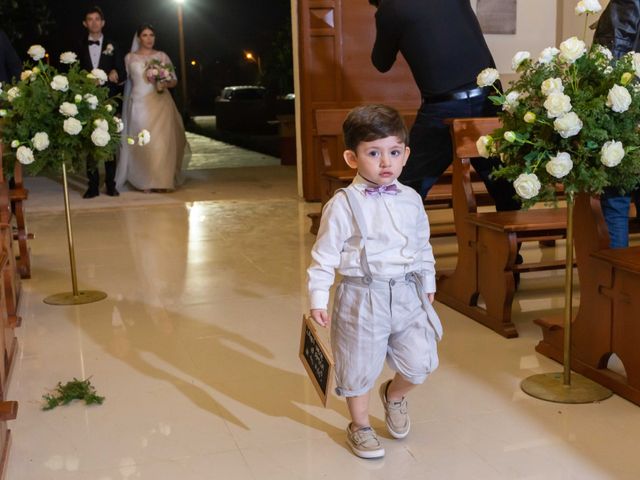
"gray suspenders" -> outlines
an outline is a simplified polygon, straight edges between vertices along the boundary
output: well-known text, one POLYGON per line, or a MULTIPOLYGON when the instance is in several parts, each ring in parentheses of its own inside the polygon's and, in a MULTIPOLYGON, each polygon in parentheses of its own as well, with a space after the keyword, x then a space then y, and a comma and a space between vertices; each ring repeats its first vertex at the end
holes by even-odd
MULTIPOLYGON (((361 236, 361 267, 364 273, 363 282, 368 285, 372 283, 373 279, 367 257, 366 250, 366 241, 368 232, 365 219, 356 194, 353 190, 346 188, 342 188, 337 191, 344 193, 354 217, 356 224, 361 236)), ((422 278, 418 272, 411 272, 406 275, 406 279, 411 281, 415 284, 418 295, 422 303, 423 308, 427 314, 428 320, 435 333, 437 341, 441 341, 443 330, 440 320, 434 308, 425 295, 425 291, 422 278)))

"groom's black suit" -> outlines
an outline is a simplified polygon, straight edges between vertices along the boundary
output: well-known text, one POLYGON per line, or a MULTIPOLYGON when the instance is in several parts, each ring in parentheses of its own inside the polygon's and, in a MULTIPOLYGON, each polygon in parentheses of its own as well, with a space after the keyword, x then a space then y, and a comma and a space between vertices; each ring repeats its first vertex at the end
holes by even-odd
MULTIPOLYGON (((109 81, 107 85, 111 97, 116 95, 122 93, 122 86, 126 79, 126 72, 123 53, 116 42, 106 36, 103 36, 101 47, 101 53, 99 61, 98 68, 102 70, 108 75, 110 71, 116 70, 118 74, 118 83, 113 83, 109 81)), ((87 194, 88 198, 99 194, 99 174, 96 162, 93 158, 88 158, 87 163, 87 175, 89 183, 87 194)), ((92 63, 90 54, 88 36, 86 36, 77 49, 81 68, 90 72, 94 68, 92 63)), ((112 194, 116 192, 115 187, 115 179, 116 163, 115 159, 104 162, 105 172, 105 184, 108 194, 112 194)), ((121 108, 120 100, 118 103, 118 112, 121 108)))

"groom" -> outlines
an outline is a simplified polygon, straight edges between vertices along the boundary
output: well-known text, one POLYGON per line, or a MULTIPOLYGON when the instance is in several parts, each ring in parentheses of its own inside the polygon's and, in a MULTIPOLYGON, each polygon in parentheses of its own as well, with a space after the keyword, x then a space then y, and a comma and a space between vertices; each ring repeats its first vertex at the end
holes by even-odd
MULTIPOLYGON (((84 69, 88 71, 98 68, 107 73, 108 79, 107 86, 111 97, 122 92, 122 86, 126 79, 126 73, 123 53, 112 39, 103 35, 103 30, 105 23, 103 12, 99 7, 95 6, 86 11, 83 24, 88 33, 78 48, 80 65, 84 69)), ((94 158, 88 157, 87 164, 88 189, 82 198, 92 198, 99 195, 99 176, 98 165, 94 158)), ((111 196, 120 195, 115 186, 115 180, 116 162, 114 157, 111 161, 104 161, 106 193, 111 196)))

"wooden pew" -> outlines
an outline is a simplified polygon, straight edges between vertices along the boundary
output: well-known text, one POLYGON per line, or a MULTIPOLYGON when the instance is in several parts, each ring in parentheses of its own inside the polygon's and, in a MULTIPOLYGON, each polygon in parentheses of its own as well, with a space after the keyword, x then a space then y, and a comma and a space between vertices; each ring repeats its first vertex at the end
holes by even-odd
MULTIPOLYGON (((11 204, 13 198, 7 182, 5 181, 2 169, 2 146, 0 143, 0 227, 3 227, 0 237, 0 248, 8 253, 8 266, 2 270, 2 284, 4 288, 8 314, 11 322, 16 326, 20 325, 21 319, 18 313, 21 290, 21 284, 20 259, 16 258, 14 247, 14 243, 15 237, 13 233, 11 204)), ((30 263, 29 258, 29 252, 27 247, 25 247, 26 253, 20 257, 28 264, 30 263)), ((23 208, 22 201, 16 200, 19 210, 23 213, 23 208)), ((21 167, 18 167, 20 175, 21 175, 21 167)), ((24 229, 26 243, 26 228, 25 231, 24 229)), ((20 229, 17 234, 20 235, 20 229)))
MULTIPOLYGON (((355 175, 355 170, 346 168, 334 168, 338 165, 343 165, 342 158, 332 158, 330 152, 335 151, 341 152, 344 148, 342 141, 342 125, 350 109, 319 109, 314 111, 315 125, 315 135, 319 137, 322 161, 326 169, 321 175, 321 202, 323 207, 337 190, 346 187, 351 183, 355 175)), ((449 168, 431 189, 424 201, 426 209, 452 208, 451 168, 449 168)), ((490 200, 483 182, 474 177, 472 187, 479 201, 483 204, 489 204, 490 200)), ((432 225, 431 232, 432 237, 450 236, 455 234, 455 228, 451 225, 432 225)), ((316 235, 319 227, 321 212, 308 214, 312 222, 310 232, 316 235)), ((415 122, 415 111, 402 111, 401 113, 408 128, 415 122)))
POLYGON ((24 187, 22 166, 19 162, 15 162, 14 169, 14 184, 10 190, 11 211, 14 215, 16 227, 14 238, 18 243, 19 255, 17 258, 17 265, 21 278, 26 279, 31 278, 31 266, 30 251, 28 245, 28 240, 33 239, 33 234, 28 232, 26 221, 26 215, 24 203, 28 198, 29 191, 24 187))
POLYGON ((477 198, 471 183, 471 170, 470 159, 478 156, 476 141, 481 135, 489 134, 500 126, 499 119, 495 118, 452 119, 451 130, 454 147, 453 172, 453 201, 454 221, 458 246, 457 264, 454 272, 439 275, 436 299, 456 310, 472 318, 508 338, 519 336, 511 318, 511 308, 516 286, 514 276, 519 273, 564 268, 564 259, 528 264, 516 264, 519 243, 531 241, 551 241, 565 237, 566 230, 566 209, 543 209, 524 211, 479 213, 477 198), (479 306, 479 296, 484 300, 485 308, 479 306))
MULTIPOLYGON (((621 249, 609 249, 609 236, 598 198, 581 195, 577 198, 574 213, 574 240, 580 285, 580 303, 577 314, 572 323, 572 368, 577 372, 609 388, 620 396, 640 405, 640 301, 640 246, 621 249), (613 352, 621 359, 625 368, 626 376, 606 368, 613 352)), ((535 321, 542 329, 543 338, 536 347, 536 351, 559 362, 563 362, 563 328, 562 315, 542 318, 535 321)), ((630 232, 640 232, 640 224, 635 220, 630 223, 630 232)))

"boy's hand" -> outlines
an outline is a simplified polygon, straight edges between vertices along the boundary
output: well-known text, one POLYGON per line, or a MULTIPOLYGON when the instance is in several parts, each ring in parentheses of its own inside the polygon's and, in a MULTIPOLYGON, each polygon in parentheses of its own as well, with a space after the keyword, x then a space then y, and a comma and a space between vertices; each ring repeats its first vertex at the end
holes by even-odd
POLYGON ((314 321, 318 324, 323 327, 328 327, 330 324, 330 317, 326 309, 311 309, 310 314, 314 321))
POLYGON ((433 291, 432 293, 428 293, 426 294, 428 299, 431 304, 433 304, 435 298, 435 294, 433 291))

